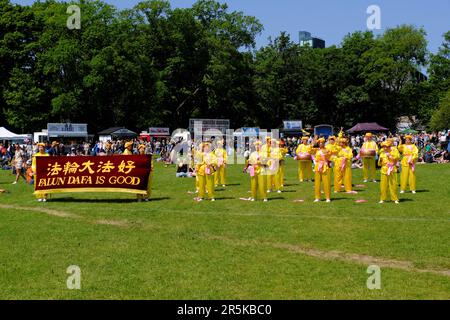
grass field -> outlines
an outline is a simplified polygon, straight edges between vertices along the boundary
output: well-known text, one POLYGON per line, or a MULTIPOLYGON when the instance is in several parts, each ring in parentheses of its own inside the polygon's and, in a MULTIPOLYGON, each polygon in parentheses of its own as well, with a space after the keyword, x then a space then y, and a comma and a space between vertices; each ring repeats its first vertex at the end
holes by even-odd
MULTIPOLYGON (((312 183, 299 184, 296 180, 296 163, 288 160, 286 190, 284 194, 272 194, 269 203, 240 201, 239 197, 248 197, 249 179, 242 172, 242 165, 230 166, 228 173, 229 187, 218 189, 216 203, 205 201, 197 204, 193 199, 194 179, 175 178, 175 169, 156 164, 152 202, 138 204, 131 195, 113 194, 76 194, 56 195, 48 203, 37 203, 32 195, 32 187, 23 184, 11 185, 13 178, 10 172, 0 171, 0 187, 8 191, 0 196, 0 299, 450 299, 450 165, 418 165, 418 194, 404 194, 399 205, 391 203, 379 205, 379 184, 369 183, 355 195, 338 194, 331 204, 313 202, 312 183), (381 290, 369 290, 366 285, 368 267, 371 263, 381 266, 381 290), (81 269, 81 290, 68 290, 66 268, 77 264, 81 269), (355 203, 355 199, 367 199, 368 203, 355 203), (304 199, 305 203, 296 203, 295 199, 304 199)), ((354 183, 361 183, 361 170, 354 172, 354 183)))

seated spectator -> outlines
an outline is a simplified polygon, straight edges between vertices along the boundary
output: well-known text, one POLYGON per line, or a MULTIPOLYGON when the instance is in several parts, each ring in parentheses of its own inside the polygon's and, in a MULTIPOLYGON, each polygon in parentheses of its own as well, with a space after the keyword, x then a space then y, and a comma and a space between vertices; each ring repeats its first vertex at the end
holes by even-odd
POLYGON ((27 184, 32 185, 34 184, 34 174, 32 168, 32 162, 31 160, 27 160, 26 165, 26 180, 27 184))

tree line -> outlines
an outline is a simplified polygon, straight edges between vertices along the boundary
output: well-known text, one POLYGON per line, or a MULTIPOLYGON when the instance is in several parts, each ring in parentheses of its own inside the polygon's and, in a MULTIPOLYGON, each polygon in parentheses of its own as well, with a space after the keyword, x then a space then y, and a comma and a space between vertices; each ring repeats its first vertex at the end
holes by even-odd
POLYGON ((250 126, 273 128, 281 126, 283 120, 300 119, 311 125, 323 123, 346 127, 362 121, 375 121, 394 129, 397 116, 415 115, 427 126, 433 129, 450 128, 450 31, 445 34, 439 53, 428 53, 425 30, 407 24, 388 29, 380 36, 360 31, 348 34, 339 45, 321 49, 300 46, 284 32, 260 49, 255 49, 255 39, 264 28, 257 18, 229 10, 227 5, 210 0, 199 0, 191 8, 171 8, 169 1, 159 0, 144 1, 130 9, 120 10, 100 0, 82 0, 78 2, 61 2, 49 0, 28 6, 14 4, 9 0, 0 0, 0 122, 20 132, 32 132, 46 127, 46 122, 88 122, 90 132, 96 132, 111 126, 126 126, 137 131, 152 126, 187 127, 189 118, 229 118, 233 127, 250 126), (67 6, 77 4, 81 9, 81 30, 67 28, 67 6))

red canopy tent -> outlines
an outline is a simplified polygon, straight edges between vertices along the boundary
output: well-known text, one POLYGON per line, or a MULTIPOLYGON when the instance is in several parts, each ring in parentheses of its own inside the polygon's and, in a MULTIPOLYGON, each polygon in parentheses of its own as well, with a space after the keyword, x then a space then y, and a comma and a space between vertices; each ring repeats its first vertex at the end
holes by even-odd
POLYGON ((359 123, 352 128, 346 131, 349 133, 369 132, 383 131, 387 131, 390 130, 386 128, 381 126, 375 122, 370 122, 372 123, 359 123))

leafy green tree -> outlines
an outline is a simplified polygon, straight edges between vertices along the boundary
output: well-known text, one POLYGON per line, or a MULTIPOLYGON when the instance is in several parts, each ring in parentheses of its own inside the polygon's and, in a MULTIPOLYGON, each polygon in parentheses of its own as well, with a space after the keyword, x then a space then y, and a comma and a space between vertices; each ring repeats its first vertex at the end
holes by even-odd
POLYGON ((431 119, 430 126, 433 130, 445 130, 450 128, 450 89, 443 97, 440 102, 439 107, 435 112, 432 117, 431 119))

